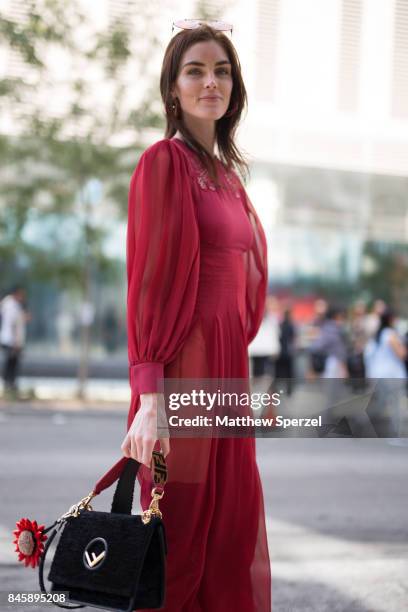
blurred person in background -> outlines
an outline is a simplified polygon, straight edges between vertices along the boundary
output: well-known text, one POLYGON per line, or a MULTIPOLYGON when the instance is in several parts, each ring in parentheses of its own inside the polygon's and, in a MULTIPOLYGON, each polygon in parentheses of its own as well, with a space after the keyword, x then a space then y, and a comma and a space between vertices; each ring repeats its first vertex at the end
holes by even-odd
POLYGON ((347 355, 347 345, 345 329, 345 314, 344 310, 338 307, 333 306, 328 308, 325 320, 320 327, 320 334, 312 344, 311 350, 324 356, 324 365, 322 371, 322 378, 346 378, 348 373, 346 365, 347 355))
POLYGON ((402 341, 394 328, 395 316, 394 312, 390 309, 386 309, 380 317, 379 326, 374 338, 370 340, 365 351, 365 358, 367 374, 370 378, 391 378, 406 379, 406 374, 404 360, 406 356, 406 349, 402 341))
POLYGON ((329 428, 336 424, 336 407, 346 396, 347 390, 344 381, 348 374, 346 362, 347 360, 347 342, 345 328, 345 313, 344 309, 334 306, 330 306, 327 311, 326 317, 320 328, 320 334, 312 344, 311 349, 312 362, 314 356, 318 355, 321 361, 319 365, 321 385, 320 385, 325 397, 324 401, 325 407, 321 413, 323 425, 329 428))
POLYGON ((318 329, 325 321, 329 306, 328 302, 324 298, 320 298, 315 301, 314 308, 315 314, 312 325, 318 329))
POLYGON ((367 339, 374 338, 379 328, 381 315, 386 311, 387 307, 386 303, 381 299, 376 299, 372 307, 370 313, 366 314, 365 321, 365 327, 367 339))
POLYGON ((325 299, 319 298, 314 304, 314 317, 307 334, 308 340, 308 350, 309 362, 306 373, 306 378, 313 379, 321 375, 324 369, 326 356, 324 353, 314 346, 316 341, 321 335, 321 328, 325 322, 329 305, 325 299))
POLYGON ((1 324, 0 331, 0 343, 4 353, 3 370, 4 391, 5 397, 12 399, 18 397, 18 391, 17 380, 22 352, 24 347, 26 336, 26 324, 30 317, 24 308, 25 304, 26 294, 24 287, 16 286, 5 296, 0 303, 1 324))
POLYGON ((268 296, 266 300, 264 316, 262 320, 261 325, 255 338, 249 346, 248 350, 251 361, 253 378, 258 379, 265 377, 272 378, 275 374, 275 363, 280 351, 279 336, 279 305, 277 300, 272 296, 268 296))
POLYGON ((375 383, 374 395, 370 413, 371 417, 383 416, 388 408, 390 415, 390 423, 387 429, 393 444, 399 444, 398 438, 401 434, 402 418, 401 401, 406 382, 407 375, 405 361, 407 354, 407 350, 402 340, 398 335, 394 327, 395 315, 391 309, 386 308, 379 318, 379 326, 375 335, 368 343, 364 352, 366 374, 369 379, 374 379, 375 383))
MULTIPOLYGON (((294 365, 296 345, 296 329, 292 319, 291 309, 285 309, 283 319, 280 325, 279 337, 280 347, 280 351, 276 361, 275 378, 282 379, 282 383, 286 388, 287 393, 290 397, 293 389, 293 381, 295 374, 294 369, 294 365)), ((280 380, 279 385, 281 386, 281 380, 280 380)))
POLYGON ((348 372, 351 380, 352 388, 356 391, 365 388, 365 375, 364 352, 365 347, 369 338, 367 331, 367 317, 366 306, 363 301, 357 301, 351 309, 350 320, 348 325, 349 339, 349 348, 347 358, 347 364, 348 372))
POLYGON ((367 319, 367 311, 366 304, 362 301, 357 301, 351 309, 349 327, 350 331, 350 335, 355 352, 362 353, 369 338, 368 336, 367 319))

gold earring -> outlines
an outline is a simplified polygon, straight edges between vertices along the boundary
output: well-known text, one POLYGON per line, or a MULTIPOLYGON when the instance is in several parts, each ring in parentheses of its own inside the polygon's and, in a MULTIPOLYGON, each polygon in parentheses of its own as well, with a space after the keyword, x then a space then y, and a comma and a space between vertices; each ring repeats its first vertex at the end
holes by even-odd
POLYGON ((171 108, 176 119, 179 119, 179 108, 180 110, 178 99, 176 98, 174 98, 172 103, 171 108))

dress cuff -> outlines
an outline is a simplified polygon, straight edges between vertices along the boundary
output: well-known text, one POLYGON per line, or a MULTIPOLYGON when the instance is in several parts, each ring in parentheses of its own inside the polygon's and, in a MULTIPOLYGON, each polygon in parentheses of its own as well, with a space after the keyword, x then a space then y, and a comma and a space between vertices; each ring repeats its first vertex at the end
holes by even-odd
POLYGON ((163 393, 164 364, 159 362, 143 362, 141 363, 130 366, 130 380, 131 392, 139 395, 147 393, 163 393))

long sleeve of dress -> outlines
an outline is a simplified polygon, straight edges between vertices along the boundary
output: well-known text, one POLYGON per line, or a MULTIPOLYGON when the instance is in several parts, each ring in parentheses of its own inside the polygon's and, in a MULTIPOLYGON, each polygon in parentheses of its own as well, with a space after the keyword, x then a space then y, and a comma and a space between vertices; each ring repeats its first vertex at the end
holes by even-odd
POLYGON ((199 273, 199 236, 195 209, 188 172, 183 155, 167 140, 162 140, 149 147, 142 155, 131 179, 129 192, 127 242, 127 275, 128 283, 127 306, 128 348, 130 382, 133 401, 139 394, 160 391, 157 382, 163 375, 164 365, 173 359, 182 346, 191 326, 195 306, 199 273))
POLYGON ((268 278, 267 263, 267 246, 265 234, 257 214, 244 188, 242 186, 242 193, 248 216, 253 232, 253 241, 250 249, 244 253, 246 276, 246 311, 247 313, 246 322, 247 344, 251 343, 258 331, 262 321, 264 313, 267 287, 268 278))

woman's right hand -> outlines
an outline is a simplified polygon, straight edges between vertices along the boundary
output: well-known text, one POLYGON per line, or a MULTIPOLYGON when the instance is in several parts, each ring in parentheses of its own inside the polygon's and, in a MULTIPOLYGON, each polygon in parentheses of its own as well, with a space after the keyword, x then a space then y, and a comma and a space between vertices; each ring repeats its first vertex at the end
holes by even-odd
POLYGON ((140 406, 128 431, 121 446, 121 449, 126 457, 134 459, 150 468, 151 466, 152 453, 156 442, 159 439, 164 458, 170 451, 170 445, 168 433, 168 426, 163 393, 149 393, 140 395, 140 406), (158 428, 159 429, 160 439, 158 436, 158 428))

